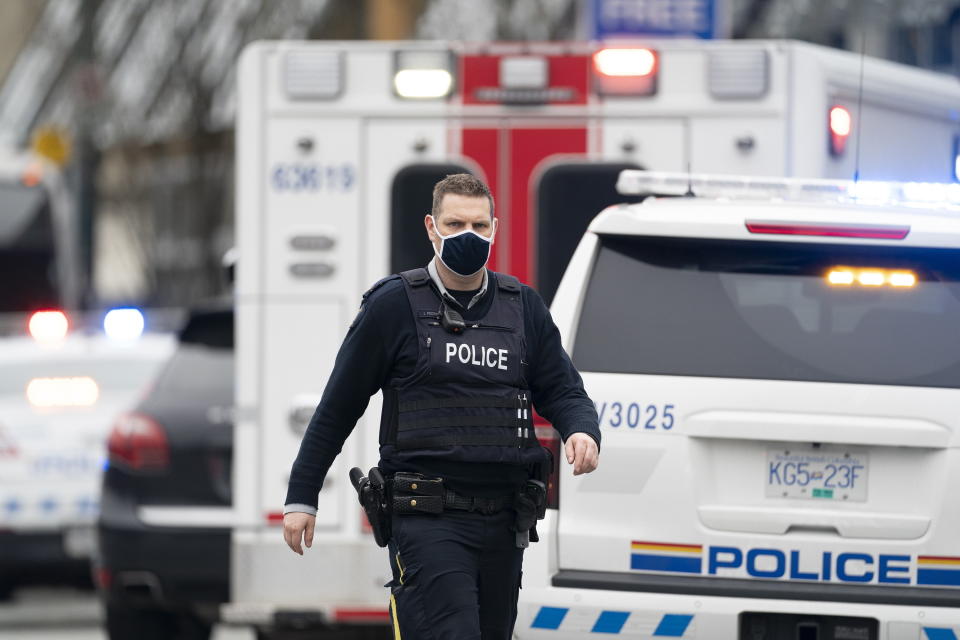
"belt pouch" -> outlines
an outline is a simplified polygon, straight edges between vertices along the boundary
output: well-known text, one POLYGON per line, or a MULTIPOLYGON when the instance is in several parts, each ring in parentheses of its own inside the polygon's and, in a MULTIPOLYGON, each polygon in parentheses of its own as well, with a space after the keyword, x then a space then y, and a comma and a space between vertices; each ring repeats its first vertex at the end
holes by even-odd
POLYGON ((392 505, 394 514, 407 514, 422 513, 439 514, 443 512, 443 500, 441 496, 406 495, 401 496, 394 495, 392 505))
POLYGON ((443 483, 442 479, 436 478, 425 478, 422 474, 406 473, 396 473, 393 477, 393 496, 443 496, 443 483))

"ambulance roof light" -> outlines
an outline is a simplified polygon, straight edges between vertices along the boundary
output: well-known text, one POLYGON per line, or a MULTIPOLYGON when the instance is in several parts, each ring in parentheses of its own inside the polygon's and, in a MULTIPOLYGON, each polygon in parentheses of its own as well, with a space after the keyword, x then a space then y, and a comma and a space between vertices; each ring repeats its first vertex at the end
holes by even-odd
POLYGON ((839 105, 834 105, 829 112, 829 148, 831 156, 838 158, 844 154, 847 142, 852 130, 852 117, 848 109, 839 105))
POLYGON ((835 135, 845 137, 850 135, 852 128, 852 118, 848 110, 844 106, 836 105, 830 109, 830 126, 831 132, 835 135))
POLYGON ((451 94, 454 86, 453 62, 449 51, 397 51, 395 55, 395 72, 393 80, 393 87, 397 96, 406 99, 438 99, 445 98, 451 94))
POLYGON ((655 172, 635 170, 625 170, 620 173, 617 185, 618 192, 624 195, 654 194, 668 196, 686 195, 690 189, 697 196, 710 198, 771 199, 807 202, 850 203, 876 205, 898 205, 918 207, 960 208, 960 183, 949 184, 912 182, 908 183, 868 181, 848 181, 813 179, 754 177, 730 175, 689 175, 685 173, 655 172))
POLYGON ((640 47, 610 47, 598 50, 593 54, 594 86, 599 93, 606 96, 619 96, 630 97, 655 95, 657 88, 657 79, 658 55, 654 50, 640 47))
POLYGON ((288 98, 295 100, 333 100, 340 96, 344 88, 345 77, 343 53, 334 51, 295 51, 286 52, 283 61, 283 85, 288 98))
POLYGON ((621 77, 639 77, 651 75, 656 66, 656 56, 652 50, 645 48, 604 48, 594 53, 593 58, 594 66, 598 73, 606 76, 621 77))

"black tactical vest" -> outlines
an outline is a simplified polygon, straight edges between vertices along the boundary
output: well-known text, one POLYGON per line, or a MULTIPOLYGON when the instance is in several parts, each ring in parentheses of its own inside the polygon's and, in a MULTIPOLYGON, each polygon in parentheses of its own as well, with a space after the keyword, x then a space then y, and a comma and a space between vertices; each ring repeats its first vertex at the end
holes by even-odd
POLYGON ((524 465, 544 460, 544 453, 535 436, 526 370, 523 312, 519 280, 511 276, 489 272, 494 298, 488 312, 481 320, 467 322, 465 330, 459 334, 448 332, 440 323, 442 300, 433 287, 427 269, 405 271, 401 275, 417 328, 419 352, 414 372, 408 377, 390 380, 385 390, 381 430, 381 455, 400 463, 403 459, 431 457, 464 462, 497 462, 524 465))

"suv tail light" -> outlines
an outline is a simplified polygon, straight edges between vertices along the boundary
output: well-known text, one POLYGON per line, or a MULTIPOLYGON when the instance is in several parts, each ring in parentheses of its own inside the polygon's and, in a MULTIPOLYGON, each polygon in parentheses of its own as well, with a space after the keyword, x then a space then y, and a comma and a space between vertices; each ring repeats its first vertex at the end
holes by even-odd
POLYGON ((537 438, 541 445, 551 451, 553 464, 547 485, 547 508, 557 509, 559 505, 559 461, 561 453, 561 440, 557 432, 550 423, 534 412, 534 424, 537 438))
POLYGON ((143 414, 132 412, 121 414, 116 420, 108 438, 108 453, 111 465, 115 464, 132 470, 143 471, 156 471, 168 468, 170 461, 169 447, 165 431, 155 420, 143 414))

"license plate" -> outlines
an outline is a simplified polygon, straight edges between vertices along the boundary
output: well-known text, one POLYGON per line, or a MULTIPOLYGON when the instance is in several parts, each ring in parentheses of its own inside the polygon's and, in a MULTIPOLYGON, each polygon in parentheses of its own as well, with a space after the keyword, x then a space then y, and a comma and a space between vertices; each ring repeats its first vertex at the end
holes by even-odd
POLYGON ((865 451, 803 447, 778 447, 768 449, 765 473, 766 496, 770 498, 793 498, 839 502, 864 502, 867 496, 868 457, 865 451))
POLYGON ((740 614, 740 640, 752 640, 756 638, 795 638, 799 640, 819 640, 823 639, 842 640, 876 640, 879 636, 879 621, 872 618, 857 618, 842 616, 829 616, 813 614, 796 614, 745 612, 740 614))

